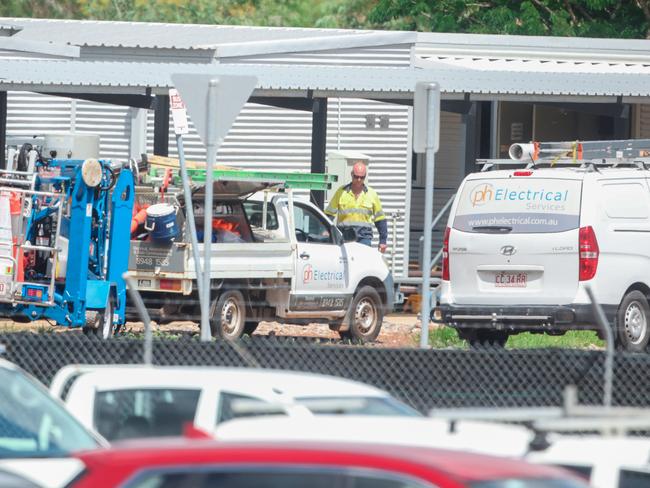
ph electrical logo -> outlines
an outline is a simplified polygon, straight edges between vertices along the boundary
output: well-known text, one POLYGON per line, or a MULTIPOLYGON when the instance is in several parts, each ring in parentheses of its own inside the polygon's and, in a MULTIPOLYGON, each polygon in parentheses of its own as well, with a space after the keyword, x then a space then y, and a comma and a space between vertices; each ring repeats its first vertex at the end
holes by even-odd
POLYGON ((308 264, 303 267, 303 283, 306 284, 312 281, 313 281, 314 277, 313 269, 311 265, 309 264, 308 264))
POLYGON ((488 201, 493 199, 494 195, 494 189, 493 185, 488 183, 484 183, 473 188, 469 196, 472 206, 480 206, 484 204, 488 201))

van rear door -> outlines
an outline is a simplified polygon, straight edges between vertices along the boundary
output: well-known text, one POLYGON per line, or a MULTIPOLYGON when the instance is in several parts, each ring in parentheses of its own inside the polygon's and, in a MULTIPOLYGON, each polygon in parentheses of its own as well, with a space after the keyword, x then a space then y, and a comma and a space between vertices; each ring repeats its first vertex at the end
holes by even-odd
POLYGON ((563 172, 567 177, 544 177, 532 171, 502 172, 496 174, 474 175, 468 178, 462 188, 451 225, 449 241, 450 290, 456 304, 567 304, 575 297, 579 279, 578 242, 582 185, 581 176, 563 172))

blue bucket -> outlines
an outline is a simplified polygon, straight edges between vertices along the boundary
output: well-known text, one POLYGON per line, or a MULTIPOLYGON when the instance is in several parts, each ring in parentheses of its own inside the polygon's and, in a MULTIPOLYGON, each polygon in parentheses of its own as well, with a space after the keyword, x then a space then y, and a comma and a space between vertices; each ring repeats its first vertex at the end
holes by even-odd
POLYGON ((164 242, 170 242, 178 236, 179 231, 176 219, 176 209, 173 205, 166 203, 160 203, 147 207, 146 214, 145 228, 153 240, 164 242))

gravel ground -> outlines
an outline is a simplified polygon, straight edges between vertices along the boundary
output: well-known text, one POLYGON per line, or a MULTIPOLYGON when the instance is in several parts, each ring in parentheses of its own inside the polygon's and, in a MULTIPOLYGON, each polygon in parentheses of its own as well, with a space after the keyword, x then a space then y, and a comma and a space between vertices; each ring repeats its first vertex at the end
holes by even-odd
MULTIPOLYGON (((390 314, 385 318, 378 338, 374 345, 378 347, 416 347, 419 343, 420 322, 415 315, 407 314, 390 314)), ((316 337, 330 339, 339 339, 339 333, 330 330, 327 325, 314 324, 307 326, 297 326, 285 325, 275 322, 263 322, 253 335, 269 335, 303 337, 316 337)))
MULTIPOLYGON (((401 314, 395 313, 385 317, 382 328, 377 340, 373 345, 377 347, 417 347, 419 342, 420 323, 415 314, 401 314)), ((255 332, 254 336, 274 335, 280 337, 309 337, 327 339, 339 339, 338 333, 331 331, 327 325, 315 324, 304 326, 286 325, 276 322, 262 322, 255 332)), ((45 321, 38 321, 26 324, 9 321, 0 321, 0 333, 22 331, 68 333, 80 333, 80 330, 70 331, 63 327, 51 326, 45 321)), ((180 334, 199 334, 199 326, 192 322, 173 322, 165 325, 154 324, 154 330, 163 333, 180 334)), ((142 323, 131 322, 126 325, 126 331, 138 333, 143 329, 142 323)))

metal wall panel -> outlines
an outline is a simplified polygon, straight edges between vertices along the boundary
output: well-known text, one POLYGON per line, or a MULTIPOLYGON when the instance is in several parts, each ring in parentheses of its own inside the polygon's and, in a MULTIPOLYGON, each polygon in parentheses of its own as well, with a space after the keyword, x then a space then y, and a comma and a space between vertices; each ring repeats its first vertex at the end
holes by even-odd
POLYGON ((28 92, 8 92, 7 135, 26 135, 30 136, 75 131, 82 133, 91 133, 100 135, 100 156, 109 159, 126 159, 128 155, 130 120, 128 116, 128 108, 60 97, 49 96, 28 92))
POLYGON ((66 98, 46 96, 27 92, 9 92, 7 98, 7 136, 22 135, 26 136, 41 135, 48 132, 66 132, 71 130, 71 100, 66 98))
POLYGON ((100 134, 100 153, 101 157, 112 159, 128 159, 129 155, 130 124, 129 107, 96 103, 80 100, 75 102, 76 106, 75 126, 77 131, 100 134))
MULTIPOLYGON (((435 157, 434 190, 434 207, 433 214, 434 218, 449 199, 457 190, 465 174, 465 140, 466 128, 461 115, 453 113, 441 112, 440 148, 435 157)), ((410 262, 417 262, 419 254, 419 240, 421 236, 424 223, 424 209, 425 191, 424 187, 415 183, 412 189, 411 197, 410 226, 410 241, 409 250, 410 262)), ((432 238, 432 256, 436 255, 442 245, 443 232, 447 221, 447 216, 444 216, 433 231, 432 238)), ((418 169, 423 170, 423 162, 418 169)), ((422 178, 419 182, 424 182, 422 178)))

